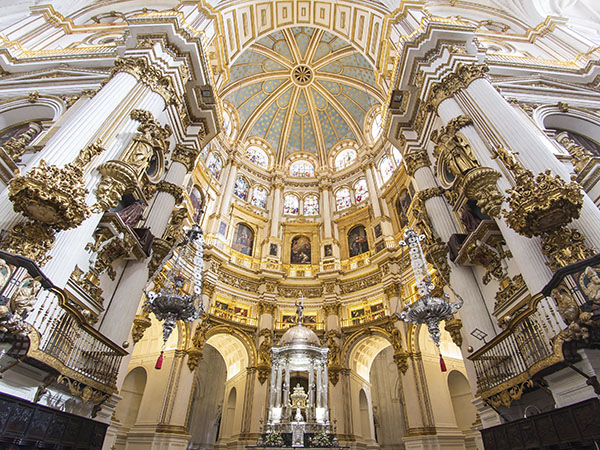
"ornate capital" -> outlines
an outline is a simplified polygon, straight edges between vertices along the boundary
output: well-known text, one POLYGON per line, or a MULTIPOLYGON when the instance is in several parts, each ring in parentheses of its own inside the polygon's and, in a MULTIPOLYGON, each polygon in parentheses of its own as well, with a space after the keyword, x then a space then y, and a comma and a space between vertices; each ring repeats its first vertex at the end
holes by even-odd
POLYGON ((165 240, 160 238, 155 238, 152 244, 152 255, 150 260, 148 264, 149 274, 148 279, 153 278, 156 271, 161 267, 166 256, 171 252, 172 244, 165 240))
POLYGON ((167 193, 171 195, 175 200, 176 204, 178 204, 182 202, 185 196, 185 192, 182 187, 167 181, 161 180, 156 186, 158 191, 167 193))
POLYGON ((133 191, 137 184, 137 174, 135 169, 125 162, 117 160, 106 161, 96 169, 102 174, 102 178, 95 191, 96 198, 96 202, 92 209, 95 212, 101 212, 117 206, 123 195, 133 191))
POLYGON ((453 318, 450 320, 445 321, 445 325, 444 329, 450 333, 453 343, 460 348, 462 346, 463 340, 461 332, 463 325, 461 320, 457 318, 453 318))
POLYGON ((174 161, 182 163, 186 168, 188 172, 193 170, 195 166, 196 159, 200 153, 199 149, 192 147, 184 146, 180 144, 177 144, 173 152, 171 159, 174 161))
POLYGON ((323 305, 323 310, 324 312, 326 317, 333 315, 339 316, 340 315, 341 305, 340 303, 327 303, 323 305))
POLYGON ((132 338, 134 343, 139 342, 143 337, 145 330, 151 326, 151 321, 147 312, 142 315, 136 315, 133 322, 133 326, 131 332, 132 338))
POLYGON ((425 149, 420 150, 407 153, 403 155, 406 164, 407 172, 411 177, 415 174, 417 170, 423 167, 427 167, 431 166, 431 162, 427 153, 425 149))
POLYGON ((52 248, 56 240, 54 230, 48 225, 34 221, 15 224, 0 240, 0 247, 7 252, 24 256, 36 262, 40 267, 52 258, 46 255, 48 251, 52 248))
POLYGON ((462 180, 461 186, 467 198, 475 200, 482 211, 492 217, 499 217, 504 197, 499 191, 496 185, 497 180, 501 177, 500 173, 493 169, 485 167, 480 167, 471 170, 466 174, 462 180))
POLYGON ((276 303, 268 301, 262 300, 258 302, 258 315, 267 314, 274 316, 277 307, 276 303))
POLYGON ((441 82, 432 85, 426 105, 428 109, 436 111, 440 103, 446 99, 452 97, 455 93, 461 89, 467 88, 472 81, 479 78, 486 77, 486 72, 490 70, 486 64, 461 64, 458 65, 457 70, 443 78, 441 82))
POLYGON ((145 84, 153 91, 160 95, 164 99, 166 104, 176 104, 179 100, 170 77, 166 76, 158 69, 154 65, 150 65, 147 59, 143 57, 126 57, 115 59, 115 66, 111 74, 111 77, 120 72, 129 73, 139 81, 145 84))

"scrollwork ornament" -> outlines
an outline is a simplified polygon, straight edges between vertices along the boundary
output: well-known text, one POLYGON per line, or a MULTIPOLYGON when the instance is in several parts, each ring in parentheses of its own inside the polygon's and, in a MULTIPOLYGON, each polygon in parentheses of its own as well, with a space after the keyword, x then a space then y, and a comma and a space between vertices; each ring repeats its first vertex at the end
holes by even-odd
POLYGON ((585 237, 576 229, 571 229, 562 227, 545 234, 542 242, 542 251, 549 259, 548 265, 551 270, 555 271, 562 267, 589 258, 595 253, 585 245, 585 237))
POLYGON ((151 258, 148 264, 149 274, 150 279, 162 265, 164 260, 170 252, 173 245, 174 244, 164 240, 165 239, 155 238, 152 244, 152 253, 151 258))
POLYGON ((175 200, 176 204, 178 204, 182 202, 184 198, 184 191, 182 187, 169 182, 162 179, 156 186, 158 191, 167 193, 171 195, 175 200))
POLYGON ((151 326, 151 320, 148 313, 144 312, 144 313, 140 315, 136 315, 133 322, 133 326, 131 332, 133 342, 136 343, 140 341, 143 337, 145 330, 151 326))
POLYGON ((195 163, 200 153, 199 149, 192 147, 184 146, 178 143, 175 148, 171 157, 172 161, 180 162, 185 166, 188 172, 193 170, 195 166, 195 163))
POLYGON ((137 184, 137 174, 134 168, 122 161, 116 160, 112 160, 103 164, 98 167, 98 171, 102 174, 102 178, 95 191, 97 202, 92 208, 92 212, 102 212, 117 206, 123 195, 133 191, 137 184))
POLYGON ((41 266, 48 262, 51 258, 47 253, 53 246, 56 239, 54 231, 50 226, 36 221, 15 224, 10 230, 4 232, 0 240, 0 246, 7 252, 24 256, 36 262, 41 266))
POLYGON ((452 319, 446 321, 444 329, 449 333, 455 345, 457 345, 459 348, 462 347, 463 340, 461 332, 463 325, 461 320, 453 317, 452 319))
POLYGON ((493 169, 485 167, 480 167, 470 171, 463 178, 461 185, 467 198, 475 200, 484 213, 492 217, 499 217, 501 212, 502 205, 504 197, 497 188, 496 183, 501 175, 493 169))
POLYGON ((427 167, 431 166, 431 162, 428 155, 426 150, 422 148, 422 150, 410 152, 405 153, 403 157, 405 161, 407 173, 413 177, 417 170, 423 167, 427 167))

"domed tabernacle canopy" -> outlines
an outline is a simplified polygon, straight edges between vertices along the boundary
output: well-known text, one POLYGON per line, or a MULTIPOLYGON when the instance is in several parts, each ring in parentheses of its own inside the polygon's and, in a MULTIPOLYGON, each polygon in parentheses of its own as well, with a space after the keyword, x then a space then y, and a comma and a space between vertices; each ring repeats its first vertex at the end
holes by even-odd
POLYGON ((301 324, 297 324, 286 331, 283 335, 280 342, 280 346, 297 345, 311 345, 320 347, 321 343, 317 335, 310 329, 306 327, 301 324))

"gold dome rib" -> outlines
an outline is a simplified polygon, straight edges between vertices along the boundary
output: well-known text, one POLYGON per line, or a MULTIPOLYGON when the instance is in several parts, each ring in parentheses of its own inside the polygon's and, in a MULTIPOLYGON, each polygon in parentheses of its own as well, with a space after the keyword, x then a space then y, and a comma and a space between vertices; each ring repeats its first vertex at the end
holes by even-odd
POLYGON ((257 120, 267 108, 271 106, 292 84, 291 80, 285 80, 282 84, 266 97, 264 101, 258 105, 256 109, 252 112, 246 121, 241 127, 239 135, 239 139, 242 140, 246 139, 248 131, 250 130, 257 120))
POLYGON ((224 98, 225 97, 233 94, 237 90, 247 86, 254 83, 267 81, 275 79, 286 79, 289 75, 289 71, 277 71, 275 72, 264 72, 248 76, 227 85, 223 89, 219 95, 224 98))
POLYGON ((291 52, 294 59, 294 64, 298 64, 302 61, 299 48, 297 42, 293 33, 290 28, 282 29, 282 33, 289 47, 291 52))
POLYGON ((312 36, 311 40, 308 45, 306 52, 305 58, 306 64, 310 64, 315 53, 321 40, 322 35, 323 36, 324 32, 323 30, 315 29, 312 36))
POLYGON ((289 60, 278 53, 269 48, 255 42, 249 49, 255 52, 267 57, 278 63, 291 70, 294 66, 294 62, 289 60))
POLYGON ((328 64, 346 56, 349 56, 358 53, 353 47, 345 47, 335 51, 327 55, 322 58, 312 66, 315 71, 328 64))
MULTIPOLYGON (((318 83, 314 83, 311 87, 327 100, 338 113, 346 122, 350 127, 359 143, 363 143, 363 132, 360 125, 355 122, 353 118, 342 104, 332 95, 318 83)), ((337 136, 337 130, 333 129, 337 136)))
POLYGON ((345 84, 360 90, 365 91, 369 94, 374 97, 380 102, 384 102, 385 99, 381 92, 373 86, 368 83, 364 82, 362 84, 357 82, 358 80, 354 78, 344 75, 338 74, 332 74, 324 72, 320 72, 314 76, 319 79, 317 81, 329 81, 334 82, 340 84, 345 84))
POLYGON ((313 132, 315 135, 315 139, 317 142, 317 149, 319 153, 319 158, 321 162, 321 165, 327 165, 327 150, 325 144, 324 138, 322 132, 322 127, 320 127, 320 120, 318 116, 317 111, 316 105, 313 97, 313 93, 306 89, 305 92, 305 96, 307 103, 308 110, 313 127, 313 132))
POLYGON ((283 165, 286 155, 286 148, 289 137, 291 130, 291 125, 295 111, 297 102, 300 94, 300 87, 293 87, 292 91, 288 105, 288 110, 284 119, 283 128, 280 137, 278 147, 276 150, 277 154, 277 164, 283 165))

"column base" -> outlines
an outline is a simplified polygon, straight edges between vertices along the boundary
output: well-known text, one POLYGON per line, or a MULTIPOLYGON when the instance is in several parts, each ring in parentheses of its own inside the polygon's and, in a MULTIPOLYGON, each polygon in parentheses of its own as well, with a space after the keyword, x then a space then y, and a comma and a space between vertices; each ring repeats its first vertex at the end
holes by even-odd
MULTIPOLYGON (((569 367, 567 367, 544 377, 552 394, 556 404, 556 408, 558 408, 580 402, 587 399, 596 397, 593 387, 587 384, 586 378, 569 367)), ((600 373, 600 350, 585 349, 577 351, 583 359, 580 361, 573 365, 589 376, 594 376, 600 373)))
POLYGON ((437 428, 437 434, 433 435, 413 436, 405 437, 403 440, 406 449, 425 450, 438 450, 445 449, 452 450, 477 448, 477 446, 472 447, 472 439, 466 438, 462 432, 456 428, 451 428, 445 429, 437 428))
POLYGON ((188 445, 191 437, 182 427, 173 427, 159 431, 155 425, 136 425, 127 435, 127 442, 124 450, 187 450, 188 445))

